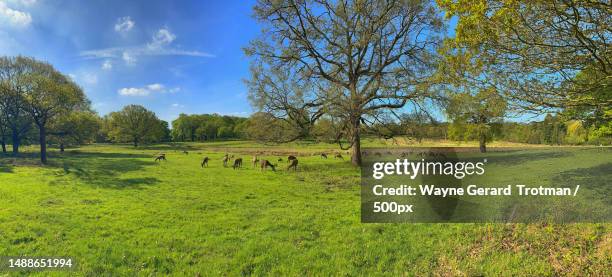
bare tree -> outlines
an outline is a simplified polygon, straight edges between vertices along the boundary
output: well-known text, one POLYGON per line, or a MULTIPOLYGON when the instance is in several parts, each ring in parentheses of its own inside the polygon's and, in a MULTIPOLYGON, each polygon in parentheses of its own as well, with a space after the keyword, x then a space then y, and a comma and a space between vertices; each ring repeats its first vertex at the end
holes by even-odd
POLYGON ((302 90, 287 91, 284 86, 258 86, 250 93, 257 95, 269 112, 287 111, 286 117, 291 117, 292 109, 297 107, 298 113, 307 113, 303 118, 312 119, 323 113, 333 113, 343 120, 339 142, 348 141, 347 145, 339 144, 344 149, 352 148, 352 164, 361 165, 360 130, 367 119, 383 111, 401 108, 409 101, 425 95, 427 90, 427 85, 443 25, 438 12, 429 1, 367 1, 290 0, 286 1, 259 0, 254 9, 255 17, 265 25, 260 38, 251 42, 244 52, 253 57, 256 69, 251 82, 257 83, 266 80, 278 85, 271 76, 287 73, 290 81, 299 84, 302 90), (287 101, 291 105, 270 105, 278 99, 276 91, 282 91, 281 96, 287 99, 300 99, 301 107, 287 101))

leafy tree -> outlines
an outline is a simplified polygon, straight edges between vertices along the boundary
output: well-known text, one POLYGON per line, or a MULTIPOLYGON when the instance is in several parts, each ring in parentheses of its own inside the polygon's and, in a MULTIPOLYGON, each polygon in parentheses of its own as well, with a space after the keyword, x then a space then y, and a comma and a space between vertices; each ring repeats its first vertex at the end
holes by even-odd
POLYGON ((296 129, 285 121, 279 119, 268 113, 258 112, 252 115, 248 120, 246 131, 249 139, 255 140, 261 142, 272 142, 287 141, 296 136, 296 129))
POLYGON ((502 120, 505 114, 507 105, 503 98, 493 89, 481 90, 477 93, 473 95, 468 93, 463 93, 455 95, 450 102, 447 108, 448 116, 455 122, 469 123, 468 127, 472 127, 468 134, 475 135, 478 139, 481 152, 486 152, 486 142, 491 139, 491 123, 502 120))
POLYGON ((565 140, 569 143, 572 144, 581 144, 587 141, 588 137, 587 131, 584 127, 582 122, 578 120, 572 120, 567 123, 567 131, 565 140))
POLYGON ((247 118, 243 118, 231 116, 223 116, 216 114, 207 114, 195 115, 180 114, 178 118, 173 121, 172 138, 176 141, 195 141, 210 140, 218 138, 235 138, 239 136, 235 129, 240 124, 245 122, 247 118))
POLYGON ((428 134, 428 127, 434 123, 433 119, 430 115, 425 112, 421 110, 415 110, 414 112, 402 114, 401 119, 401 124, 405 130, 406 134, 416 139, 418 143, 421 143, 423 138, 425 138, 428 134))
POLYGON ((360 136, 362 124, 376 122, 375 117, 389 110, 400 108, 426 94, 434 56, 433 49, 437 46, 442 25, 439 13, 429 1, 292 1, 259 0, 254 8, 255 17, 264 25, 261 37, 252 42, 244 51, 254 58, 251 78, 248 82, 252 99, 256 108, 294 126, 296 138, 309 134, 302 127, 309 127, 323 114, 330 114, 342 120, 339 142, 342 149, 352 148, 352 164, 361 165, 360 136), (348 146, 340 143, 348 140, 348 146))
POLYGON ((561 1, 453 0, 437 0, 438 4, 445 10, 447 17, 459 17, 454 38, 447 40, 445 54, 453 57, 455 62, 469 64, 481 74, 473 74, 478 77, 479 81, 495 87, 509 99, 511 104, 529 111, 538 111, 571 107, 611 105, 612 98, 606 97, 589 97, 593 91, 610 86, 611 62, 611 50, 609 43, 612 33, 609 1, 561 1), (576 74, 588 69, 594 78, 576 78, 576 74))
POLYGON ((31 59, 27 62, 32 71, 24 76, 26 86, 24 96, 26 104, 25 109, 33 120, 39 130, 39 140, 41 156, 41 161, 43 164, 47 162, 47 155, 46 151, 47 143, 47 126, 62 115, 70 111, 88 109, 89 104, 82 90, 69 78, 54 69, 52 65, 31 59))
POLYGON ((34 70, 35 61, 30 58, 18 56, 19 57, 0 57, 0 116, 4 129, 3 136, 10 136, 13 154, 17 155, 19 151, 19 147, 23 139, 26 138, 33 126, 32 121, 29 117, 25 108, 26 104, 25 95, 27 85, 25 76, 34 70))
POLYGON ((109 113, 109 123, 110 127, 109 136, 113 142, 132 142, 135 148, 142 143, 161 140, 166 132, 163 128, 168 125, 162 123, 153 112, 148 110, 144 107, 139 105, 127 105, 121 111, 109 113))
POLYGON ((60 146, 60 151, 63 152, 66 145, 75 144, 79 145, 88 142, 93 141, 99 131, 101 122, 99 117, 91 111, 74 111, 72 112, 63 114, 50 124, 49 130, 52 140, 57 142, 60 146))

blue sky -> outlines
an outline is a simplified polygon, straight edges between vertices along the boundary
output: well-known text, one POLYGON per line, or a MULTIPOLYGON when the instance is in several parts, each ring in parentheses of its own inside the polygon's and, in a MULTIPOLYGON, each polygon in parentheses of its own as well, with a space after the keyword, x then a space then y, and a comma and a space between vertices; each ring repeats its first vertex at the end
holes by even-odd
POLYGON ((160 118, 171 122, 180 113, 214 113, 247 116, 252 110, 247 100, 247 90, 242 80, 249 75, 249 63, 241 48, 258 35, 261 30, 251 15, 252 1, 138 1, 0 0, 0 55, 26 55, 50 62, 58 69, 71 77, 83 87, 95 110, 103 115, 129 104, 141 104, 157 113, 160 118))

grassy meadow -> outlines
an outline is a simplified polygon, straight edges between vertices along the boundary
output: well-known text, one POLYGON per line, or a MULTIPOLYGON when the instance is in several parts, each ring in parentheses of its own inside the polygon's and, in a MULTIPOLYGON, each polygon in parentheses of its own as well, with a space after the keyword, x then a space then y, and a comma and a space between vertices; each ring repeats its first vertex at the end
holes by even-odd
MULTIPOLYGON (((126 145, 91 145, 59 152, 52 148, 48 166, 39 166, 35 146, 25 147, 22 157, 0 156, 0 256, 73 256, 77 267, 73 273, 86 276, 151 275, 207 276, 212 275, 274 275, 278 276, 327 275, 500 275, 517 276, 586 275, 603 276, 609 274, 612 267, 612 224, 361 224, 360 219, 360 202, 359 169, 350 165, 348 154, 344 159, 321 159, 316 153, 338 151, 335 145, 316 143, 296 143, 280 145, 266 145, 241 141, 144 146, 136 148, 126 145), (262 172, 249 163, 254 152, 276 164, 279 170, 262 172), (243 168, 236 170, 222 167, 222 157, 226 151, 244 159, 243 168), (286 172, 286 161, 276 161, 290 154, 298 155, 299 167, 297 172, 286 172), (159 152, 166 153, 168 161, 154 163, 153 158, 159 152), (208 168, 200 168, 203 156, 211 158, 208 168)), ((515 161, 504 164, 506 175, 525 180, 597 183, 606 191, 612 176, 612 148, 536 147, 513 152, 515 161)), ((412 146, 408 140, 391 141, 365 140, 364 146, 412 146)), ((458 146, 454 143, 426 141, 423 146, 458 146)), ((524 145, 493 143, 490 147, 530 147, 524 145)), ((28 274, 23 272, 0 272, 0 276, 28 274)), ((33 275, 62 275, 66 272, 44 272, 33 275)), ((460 146, 476 146, 472 142, 460 146)))

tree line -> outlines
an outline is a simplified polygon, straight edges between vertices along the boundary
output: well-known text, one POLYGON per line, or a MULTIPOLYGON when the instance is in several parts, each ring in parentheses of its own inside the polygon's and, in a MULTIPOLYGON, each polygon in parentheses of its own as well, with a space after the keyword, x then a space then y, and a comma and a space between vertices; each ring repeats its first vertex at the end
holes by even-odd
POLYGON ((214 114, 196 114, 190 115, 184 114, 180 114, 178 118, 172 121, 172 127, 171 135, 173 141, 203 141, 220 139, 243 138, 247 137, 245 133, 247 123, 247 119, 242 117, 230 116, 214 114))

